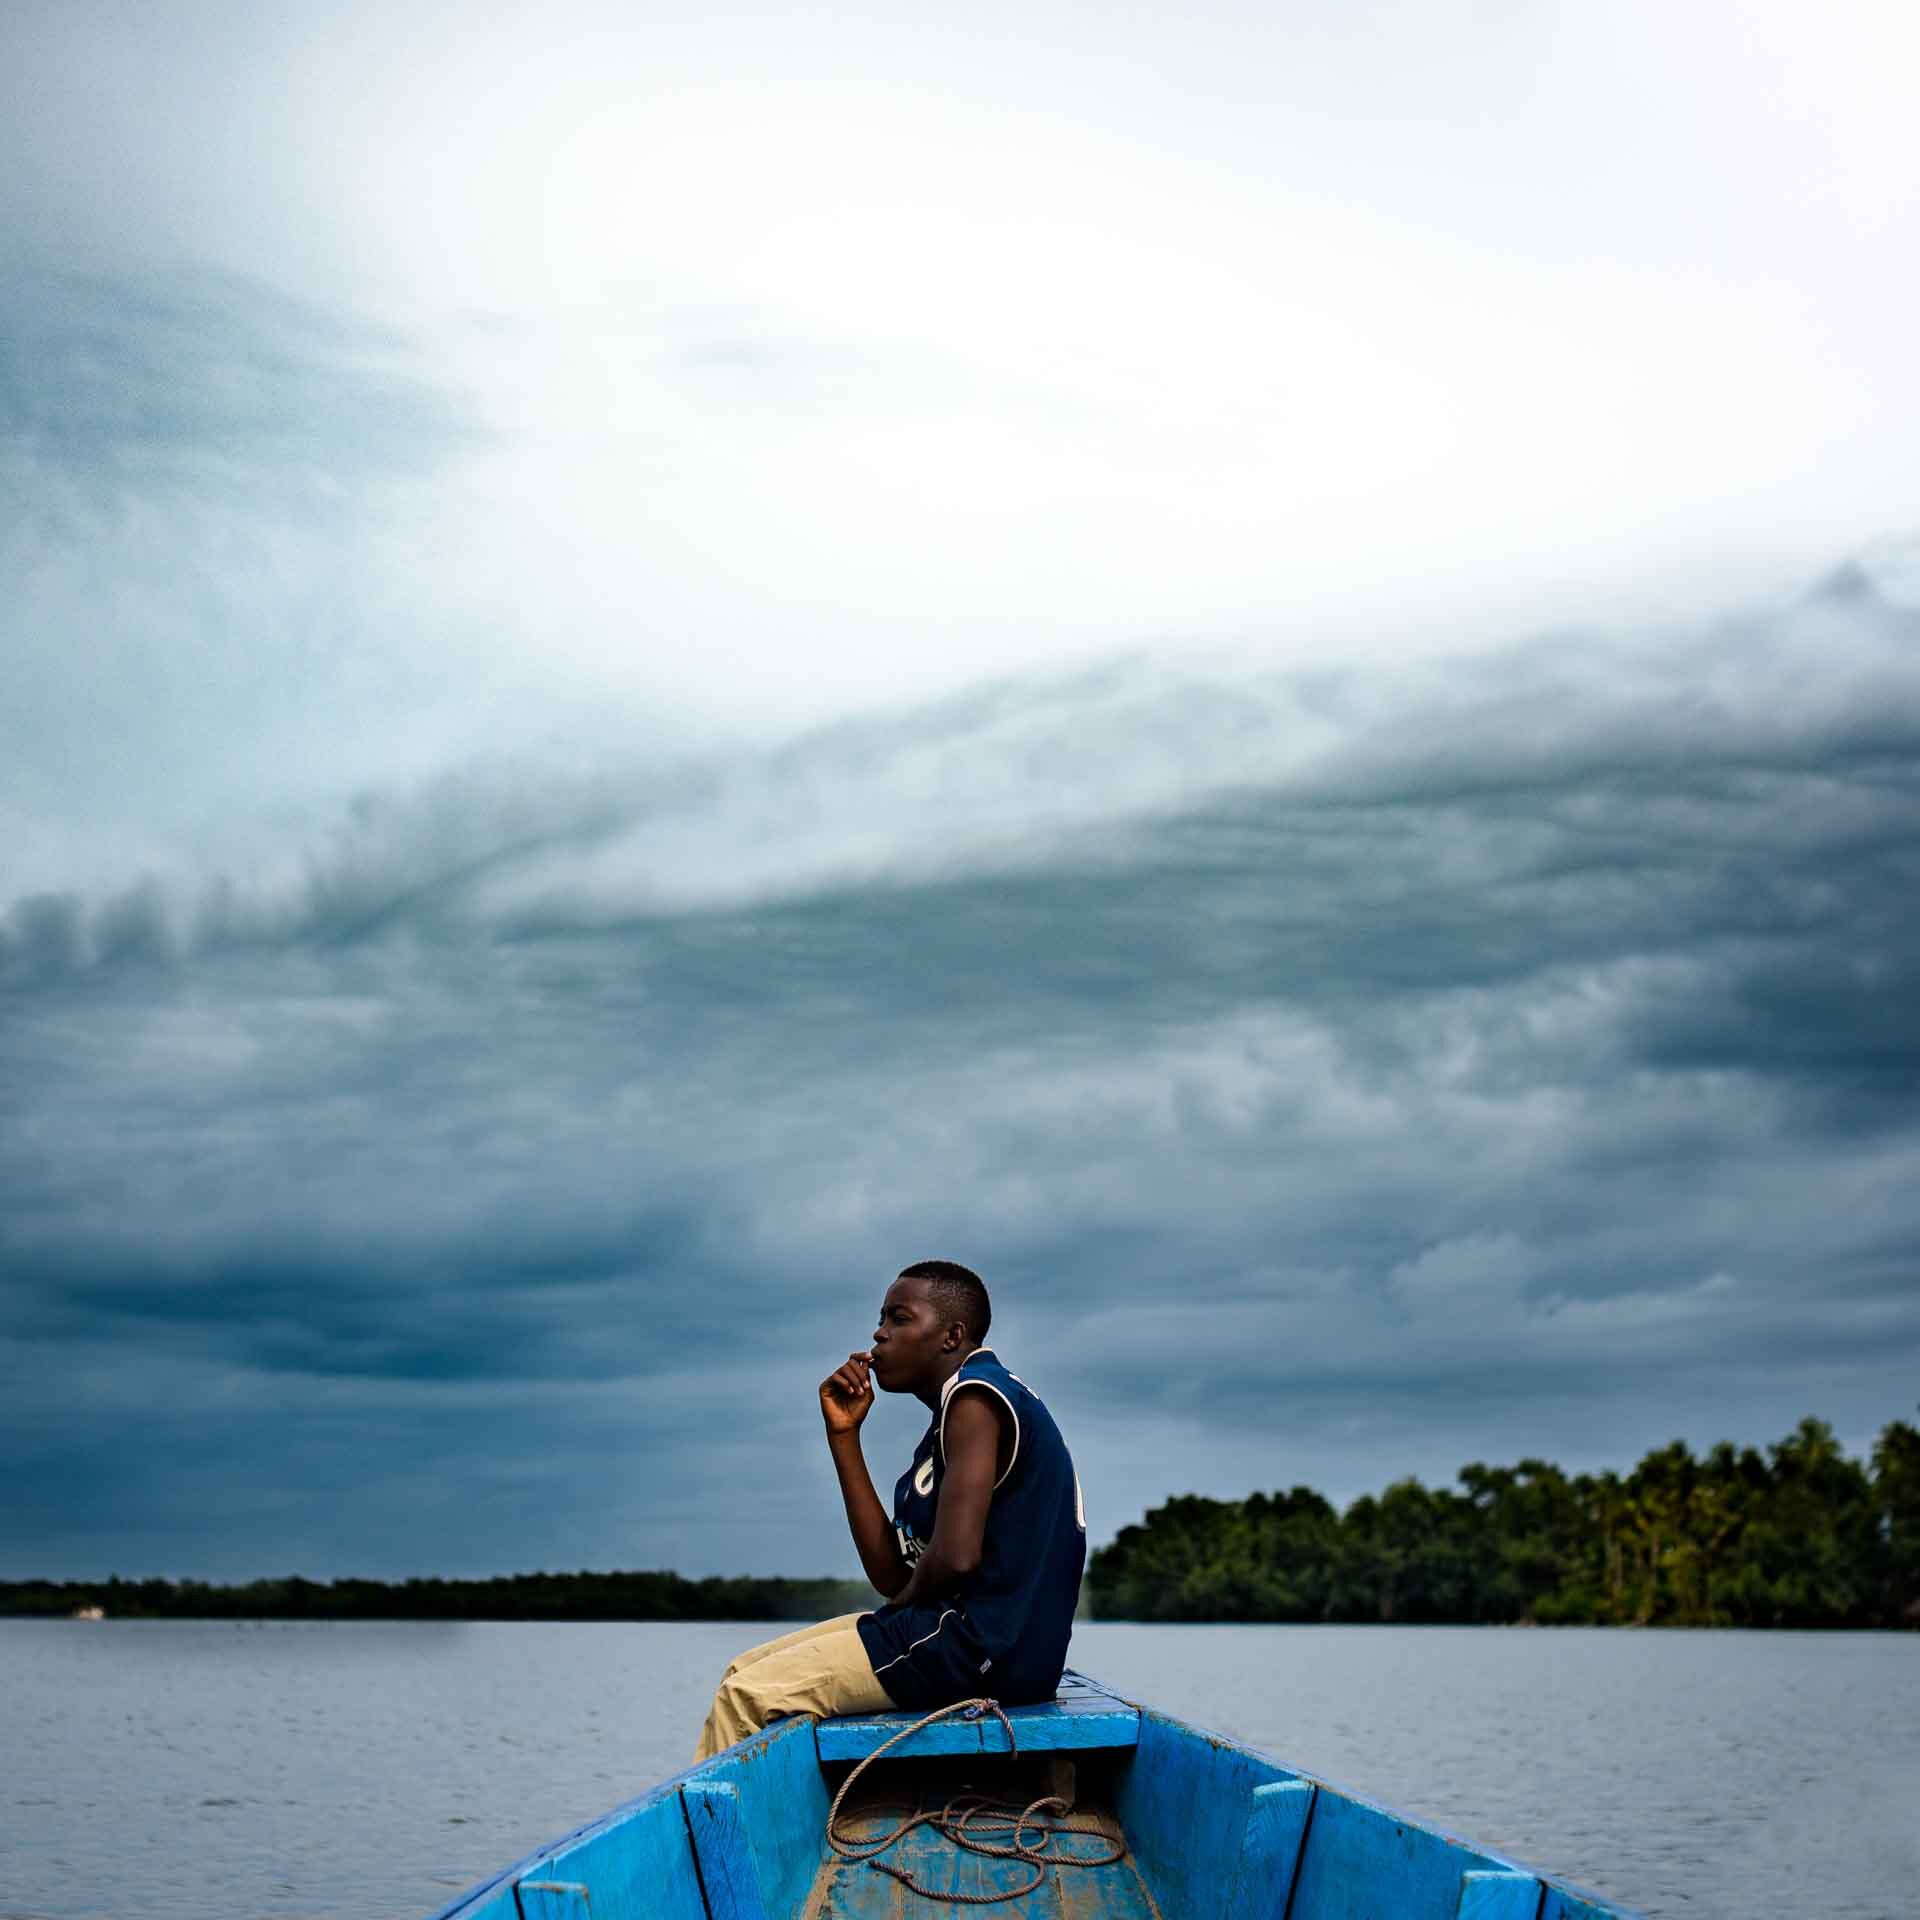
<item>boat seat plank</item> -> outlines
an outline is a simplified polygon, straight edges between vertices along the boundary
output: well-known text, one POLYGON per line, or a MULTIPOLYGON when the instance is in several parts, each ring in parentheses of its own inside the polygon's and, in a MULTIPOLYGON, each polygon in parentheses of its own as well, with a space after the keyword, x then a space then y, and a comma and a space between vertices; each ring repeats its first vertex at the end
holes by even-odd
MULTIPOLYGON (((1063 1677, 1054 1701, 1006 1708, 1020 1752, 1079 1751, 1133 1747, 1139 1739, 1139 1709, 1088 1678, 1070 1670, 1063 1677)), ((816 1751, 821 1762, 849 1762, 864 1759, 923 1716, 916 1712, 894 1712, 824 1719, 815 1724, 816 1751)), ((958 1716, 937 1723, 890 1751, 888 1759, 1006 1751, 1006 1738, 997 1718, 989 1712, 972 1721, 958 1716)))

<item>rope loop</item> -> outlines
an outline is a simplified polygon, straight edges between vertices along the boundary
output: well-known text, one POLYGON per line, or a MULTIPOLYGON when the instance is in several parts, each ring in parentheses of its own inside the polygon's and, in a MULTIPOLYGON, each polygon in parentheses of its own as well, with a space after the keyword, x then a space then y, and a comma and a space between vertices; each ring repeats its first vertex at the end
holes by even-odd
MULTIPOLYGON (((956 1702, 933 1711, 895 1735, 859 1762, 837 1792, 827 1819, 826 1837, 834 1853, 853 1864, 868 1864, 927 1900, 982 1907, 1022 1898, 1042 1885, 1049 1867, 1100 1867, 1127 1858, 1126 1845, 1097 1827, 1076 1824, 1065 1818, 1068 1804, 1057 1796, 1043 1795, 1023 1807, 966 1789, 952 1797, 938 1812, 914 1807, 906 1809, 897 1825, 880 1837, 843 1835, 838 1829, 843 1805, 863 1772, 897 1745, 940 1720, 956 1714, 975 1721, 992 1712, 1006 1733, 1009 1758, 1019 1752, 1012 1722, 999 1702, 984 1697, 956 1702), (988 1894, 938 1890, 919 1883, 908 1870, 877 1857, 921 1825, 928 1825, 961 1849, 990 1858, 1018 1860, 1033 1870, 1026 1884, 988 1894), (1070 1835, 1099 1841, 1108 1852, 1078 1852, 1060 1844, 1070 1835), (1004 1835, 1011 1844, 996 1844, 987 1834, 1004 1835)), ((891 1809, 876 1810, 883 1819, 891 1809)))

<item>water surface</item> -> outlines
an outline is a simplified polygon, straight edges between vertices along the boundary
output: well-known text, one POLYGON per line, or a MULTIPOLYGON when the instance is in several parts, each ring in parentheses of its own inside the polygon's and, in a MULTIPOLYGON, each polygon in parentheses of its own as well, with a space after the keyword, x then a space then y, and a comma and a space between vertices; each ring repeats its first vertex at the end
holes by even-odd
MULTIPOLYGON (((0 1920, 205 1920, 416 1920, 507 1861, 684 1765, 718 1670, 737 1648, 783 1629, 760 1625, 273 1624, 0 1621, 0 1697, 6 1761, 0 1792, 0 1920)), ((1786 1914, 1881 1920, 1920 1913, 1920 1636, 1272 1627, 1150 1627, 1101 1623, 1076 1630, 1073 1661, 1123 1692, 1260 1746, 1283 1760, 1659 1916, 1786 1914)))

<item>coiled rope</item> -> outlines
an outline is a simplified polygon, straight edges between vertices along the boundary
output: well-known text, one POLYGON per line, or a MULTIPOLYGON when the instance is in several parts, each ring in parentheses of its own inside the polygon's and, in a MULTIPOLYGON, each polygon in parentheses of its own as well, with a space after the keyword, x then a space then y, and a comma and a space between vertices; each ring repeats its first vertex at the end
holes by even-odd
MULTIPOLYGON (((1043 1884, 1048 1866, 1096 1868, 1125 1860, 1139 1878, 1125 1844, 1098 1827, 1076 1824, 1062 1817, 1070 1811, 1066 1800, 1043 1795, 1022 1807, 964 1789, 937 1811, 914 1808, 882 1836, 843 1836, 838 1828, 843 1805, 862 1773, 894 1747, 942 1719, 961 1713, 973 1719, 991 1711, 1006 1733, 1009 1758, 1018 1753, 1013 1725, 999 1702, 979 1697, 940 1707, 893 1736, 859 1762, 840 1787, 829 1813, 825 1836, 835 1853, 851 1863, 872 1866, 928 1900, 982 1907, 1022 1898, 1043 1884), (921 1883, 905 1868, 877 1857, 920 1826, 929 1825, 960 1849, 992 1858, 1021 1860, 1031 1868, 1033 1877, 1023 1885, 988 1893, 937 1890, 921 1883), (1094 1839, 1110 1850, 1096 1854, 1059 1846, 1065 1835, 1094 1839), (1009 1844, 995 1844, 989 1834, 1004 1835, 1009 1844)), ((1141 1889, 1156 1920, 1160 1913, 1142 1879, 1141 1889)))

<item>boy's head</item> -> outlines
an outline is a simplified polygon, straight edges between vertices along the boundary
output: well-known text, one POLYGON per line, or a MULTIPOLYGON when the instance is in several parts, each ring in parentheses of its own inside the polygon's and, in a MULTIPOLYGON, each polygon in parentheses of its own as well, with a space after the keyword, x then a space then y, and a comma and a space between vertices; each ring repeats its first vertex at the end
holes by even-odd
POLYGON ((966 1356, 983 1343, 990 1325, 991 1309, 987 1290, 977 1274, 954 1262, 929 1259, 903 1268, 885 1295, 873 1342, 872 1369, 875 1383, 888 1392, 922 1392, 941 1383, 966 1356))

